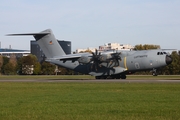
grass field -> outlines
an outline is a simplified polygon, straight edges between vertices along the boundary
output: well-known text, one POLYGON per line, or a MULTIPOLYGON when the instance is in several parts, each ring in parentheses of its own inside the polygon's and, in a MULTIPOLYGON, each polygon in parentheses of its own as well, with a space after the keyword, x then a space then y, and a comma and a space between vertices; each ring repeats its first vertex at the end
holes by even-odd
MULTIPOLYGON (((95 77, 94 76, 86 75, 28 75, 30 76, 26 75, 8 75, 10 76, 6 75, 0 75, 0 80, 3 80, 1 79, 5 80, 8 79, 6 80, 12 79, 10 80, 15 79, 68 79, 66 80, 71 79, 69 80, 76 79, 84 79, 82 80, 91 79, 95 79, 95 77)), ((147 75, 127 75, 127 79, 137 79, 150 80, 165 79, 180 80, 180 75, 161 75, 157 76, 147 75)))
POLYGON ((119 119, 127 120, 146 120, 144 119, 153 120, 176 120, 180 119, 180 84, 174 83, 32 83, 0 82, 0 120, 121 120, 119 119))

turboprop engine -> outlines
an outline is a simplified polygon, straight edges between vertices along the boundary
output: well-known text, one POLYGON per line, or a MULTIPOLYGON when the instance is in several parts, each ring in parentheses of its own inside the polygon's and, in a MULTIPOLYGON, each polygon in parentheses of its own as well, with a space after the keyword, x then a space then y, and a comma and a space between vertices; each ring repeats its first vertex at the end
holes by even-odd
POLYGON ((85 64, 90 63, 92 58, 88 56, 81 56, 78 60, 79 63, 85 64))
POLYGON ((111 54, 102 54, 99 58, 100 61, 103 62, 108 62, 113 58, 111 54))
POLYGON ((86 55, 82 55, 78 60, 79 63, 84 64, 92 63, 92 69, 93 67, 96 71, 100 65, 101 66, 102 66, 110 68, 111 67, 119 66, 119 60, 121 60, 120 54, 122 53, 118 52, 120 53, 115 52, 117 53, 99 53, 98 54, 97 49, 95 53, 92 52, 92 56, 86 55))

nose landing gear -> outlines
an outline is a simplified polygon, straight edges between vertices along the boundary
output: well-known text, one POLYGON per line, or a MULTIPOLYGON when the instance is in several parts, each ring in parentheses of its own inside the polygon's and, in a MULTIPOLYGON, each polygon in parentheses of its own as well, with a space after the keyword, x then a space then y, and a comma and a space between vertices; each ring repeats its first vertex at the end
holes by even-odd
POLYGON ((153 76, 158 76, 157 71, 154 67, 152 71, 151 71, 153 76))

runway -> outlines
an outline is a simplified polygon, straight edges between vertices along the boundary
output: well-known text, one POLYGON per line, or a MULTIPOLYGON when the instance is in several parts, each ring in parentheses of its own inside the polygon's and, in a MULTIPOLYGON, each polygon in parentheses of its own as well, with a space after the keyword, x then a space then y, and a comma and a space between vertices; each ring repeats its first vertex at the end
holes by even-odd
POLYGON ((0 82, 48 82, 46 83, 50 82, 48 83, 52 82, 56 83, 63 82, 69 82, 80 83, 84 83, 82 82, 87 83, 106 83, 110 82, 109 83, 113 82, 120 83, 180 83, 180 80, 162 80, 164 79, 160 80, 123 80, 119 79, 121 80, 112 79, 98 80, 94 79, 96 80, 76 80, 78 79, 74 80, 65 80, 49 79, 38 79, 40 80, 36 79, 34 79, 28 80, 21 79, 17 80, 0 80, 0 82))

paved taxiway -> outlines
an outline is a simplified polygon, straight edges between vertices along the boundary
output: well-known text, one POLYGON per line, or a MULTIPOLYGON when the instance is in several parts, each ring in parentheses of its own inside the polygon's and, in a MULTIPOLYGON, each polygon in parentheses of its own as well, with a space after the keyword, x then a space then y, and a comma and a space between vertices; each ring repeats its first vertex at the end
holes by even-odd
POLYGON ((39 80, 35 79, 27 80, 22 80, 18 79, 20 80, 0 80, 0 82, 89 82, 89 83, 93 82, 91 83, 96 82, 100 83, 103 82, 108 82, 106 83, 110 82, 125 83, 180 83, 180 80, 120 80, 122 79, 118 80, 114 79, 102 80, 60 80, 52 79, 50 80, 46 79, 42 80, 44 79, 39 80))

